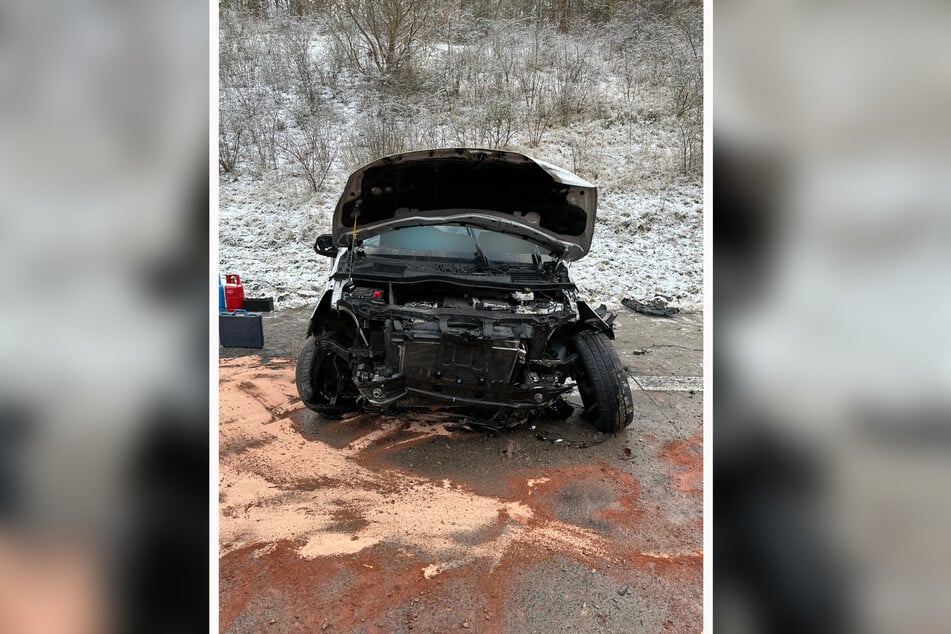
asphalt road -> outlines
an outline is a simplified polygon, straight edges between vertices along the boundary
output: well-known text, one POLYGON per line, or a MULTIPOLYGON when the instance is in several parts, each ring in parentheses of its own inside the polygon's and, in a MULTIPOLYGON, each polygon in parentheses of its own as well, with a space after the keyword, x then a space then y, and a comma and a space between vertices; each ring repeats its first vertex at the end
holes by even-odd
POLYGON ((303 340, 309 308, 265 314, 265 349, 220 349, 220 624, 222 632, 447 632, 699 632, 702 628, 702 314, 681 314, 669 319, 640 315, 623 308, 617 322, 617 350, 633 378, 636 419, 617 435, 604 436, 573 416, 567 421, 542 420, 497 434, 445 430, 453 416, 434 411, 358 416, 329 422, 302 407, 293 384, 294 358, 303 340))

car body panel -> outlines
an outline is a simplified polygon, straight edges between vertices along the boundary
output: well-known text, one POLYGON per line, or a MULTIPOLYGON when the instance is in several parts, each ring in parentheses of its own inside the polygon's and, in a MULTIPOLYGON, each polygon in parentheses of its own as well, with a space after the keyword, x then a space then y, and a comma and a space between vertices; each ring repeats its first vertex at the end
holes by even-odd
POLYGON ((391 229, 428 224, 464 224, 525 237, 544 247, 554 256, 571 262, 588 254, 594 230, 597 202, 596 186, 566 170, 519 153, 467 148, 424 150, 384 157, 357 170, 350 177, 334 212, 333 225, 334 245, 341 247, 391 229))

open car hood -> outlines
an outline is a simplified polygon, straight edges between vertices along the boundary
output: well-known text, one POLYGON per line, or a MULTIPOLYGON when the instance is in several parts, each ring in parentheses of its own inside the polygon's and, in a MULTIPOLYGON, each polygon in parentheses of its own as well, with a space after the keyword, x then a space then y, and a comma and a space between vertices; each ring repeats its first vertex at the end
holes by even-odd
POLYGON ((357 241, 393 228, 430 224, 462 223, 521 236, 537 242, 565 260, 577 260, 589 252, 594 228, 597 199, 596 187, 572 173, 542 161, 515 152, 475 149, 432 149, 389 156, 377 160, 355 171, 350 177, 335 210, 333 222, 334 243, 339 247, 348 246, 355 231, 357 241))

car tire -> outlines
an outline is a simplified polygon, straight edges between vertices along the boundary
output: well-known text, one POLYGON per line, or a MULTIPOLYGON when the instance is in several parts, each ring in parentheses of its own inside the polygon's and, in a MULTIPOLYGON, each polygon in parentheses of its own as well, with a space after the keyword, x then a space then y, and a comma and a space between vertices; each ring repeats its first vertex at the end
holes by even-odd
POLYGON ((628 425, 633 419, 633 399, 624 369, 610 340, 601 332, 582 331, 572 338, 572 343, 577 356, 575 376, 585 409, 595 427, 603 432, 614 433, 628 425))
POLYGON ((298 393, 306 408, 321 414, 327 418, 336 418, 343 414, 356 409, 355 388, 350 377, 341 372, 339 366, 340 361, 330 345, 332 338, 326 334, 317 337, 309 337, 298 355, 295 377, 298 393))

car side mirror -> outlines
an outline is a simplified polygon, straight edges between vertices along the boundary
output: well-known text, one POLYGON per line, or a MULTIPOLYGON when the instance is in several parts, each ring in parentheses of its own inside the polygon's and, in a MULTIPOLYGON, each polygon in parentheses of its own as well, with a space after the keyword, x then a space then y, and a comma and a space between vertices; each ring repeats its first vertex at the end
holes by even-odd
POLYGON ((317 237, 314 248, 317 254, 328 257, 336 257, 338 253, 338 249, 335 245, 331 234, 323 234, 317 237))

